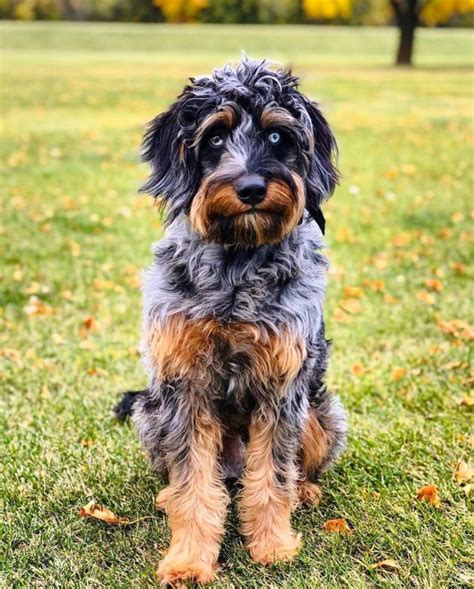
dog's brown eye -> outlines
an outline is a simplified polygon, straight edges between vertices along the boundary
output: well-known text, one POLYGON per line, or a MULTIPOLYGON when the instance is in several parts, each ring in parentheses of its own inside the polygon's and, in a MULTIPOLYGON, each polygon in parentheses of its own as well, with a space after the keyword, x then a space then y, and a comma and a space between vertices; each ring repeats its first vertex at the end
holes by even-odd
POLYGON ((220 147, 223 145, 224 141, 223 137, 220 135, 214 135, 209 139, 209 143, 214 147, 220 147))
POLYGON ((278 132, 274 131, 269 134, 268 137, 269 142, 274 145, 278 144, 281 140, 281 134, 278 132))

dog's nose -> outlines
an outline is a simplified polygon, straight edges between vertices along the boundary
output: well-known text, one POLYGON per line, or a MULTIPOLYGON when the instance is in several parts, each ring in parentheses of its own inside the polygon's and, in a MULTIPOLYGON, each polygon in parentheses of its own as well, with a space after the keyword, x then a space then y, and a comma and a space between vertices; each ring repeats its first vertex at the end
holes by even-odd
POLYGON ((245 204, 254 205, 258 204, 264 200, 266 192, 266 182, 264 178, 255 174, 250 174, 239 178, 235 184, 235 188, 239 199, 245 204))

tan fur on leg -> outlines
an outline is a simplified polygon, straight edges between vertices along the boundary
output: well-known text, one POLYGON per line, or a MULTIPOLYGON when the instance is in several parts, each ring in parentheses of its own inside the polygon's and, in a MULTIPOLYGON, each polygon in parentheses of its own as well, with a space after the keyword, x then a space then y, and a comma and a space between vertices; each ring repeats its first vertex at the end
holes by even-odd
POLYGON ((228 497, 219 472, 218 458, 222 443, 222 433, 217 423, 208 417, 196 416, 194 422, 194 438, 190 450, 189 464, 184 465, 171 465, 169 486, 165 489, 164 498, 172 532, 172 539, 169 551, 165 558, 160 564, 157 573, 159 581, 165 585, 189 578, 198 583, 208 583, 214 580, 221 539, 223 534, 225 514, 228 497))
MULTIPOLYGON (((240 513, 242 525, 242 530, 246 538, 248 548, 253 559, 264 564, 269 564, 277 560, 289 560, 297 553, 300 541, 300 535, 295 535, 291 527, 290 519, 295 497, 295 487, 285 490, 278 486, 272 455, 272 440, 274 428, 274 424, 261 420, 254 420, 249 429, 249 442, 247 450, 245 472, 243 480, 243 489, 240 502, 240 513)), ((296 482, 296 468, 293 476, 288 477, 296 482)))
POLYGON ((311 475, 317 472, 319 468, 326 458, 329 450, 329 444, 328 435, 319 422, 316 411, 311 409, 303 429, 302 436, 302 464, 305 475, 311 475))
POLYGON ((155 503, 157 509, 166 512, 167 506, 169 501, 171 497, 172 489, 170 486, 166 486, 159 492, 156 498, 155 503))
POLYGON ((297 506, 311 506, 316 507, 319 503, 321 499, 322 493, 320 486, 314 483, 305 480, 299 482, 298 487, 298 502, 297 506))

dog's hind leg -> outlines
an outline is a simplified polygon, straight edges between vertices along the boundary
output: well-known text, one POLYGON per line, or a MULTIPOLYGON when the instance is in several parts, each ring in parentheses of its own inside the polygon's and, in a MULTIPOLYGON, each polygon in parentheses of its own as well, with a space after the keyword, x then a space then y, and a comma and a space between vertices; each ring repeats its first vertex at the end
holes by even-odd
POLYGON ((303 477, 299 484, 298 494, 300 504, 318 505, 321 495, 320 487, 315 482, 337 457, 344 447, 347 434, 347 416, 337 396, 331 394, 323 386, 320 390, 317 400, 310 408, 302 430, 301 441, 301 464, 303 477))

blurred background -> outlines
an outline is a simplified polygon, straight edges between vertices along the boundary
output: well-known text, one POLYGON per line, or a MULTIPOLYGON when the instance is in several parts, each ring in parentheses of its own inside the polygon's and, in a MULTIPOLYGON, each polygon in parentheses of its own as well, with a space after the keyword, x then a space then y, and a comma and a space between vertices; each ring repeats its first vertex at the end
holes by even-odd
POLYGON ((436 25, 470 27, 474 24, 474 0, 0 0, 0 18, 26 20, 118 21, 123 22, 212 23, 237 24, 302 24, 313 23, 322 24, 330 22, 355 26, 397 25, 400 30, 400 41, 397 56, 397 64, 411 63, 415 27, 422 25, 432 26, 436 25))
POLYGON ((141 320, 140 273, 151 260, 151 245, 165 230, 151 198, 136 193, 148 173, 139 156, 144 124, 169 105, 189 78, 239 60, 242 49, 253 57, 292 66, 304 93, 318 101, 337 138, 342 182, 325 207, 327 254, 331 262, 326 309, 327 334, 334 341, 327 384, 340 395, 350 414, 351 434, 347 452, 323 481, 324 499, 319 509, 297 512, 294 525, 305 537, 301 554, 294 564, 264 570, 251 562, 240 540, 235 513, 230 514, 218 587, 340 588, 345 587, 435 588, 472 586, 472 560, 469 548, 473 432, 472 310, 473 208, 473 0, 190 0, 0 0, 1 116, 0 146, 2 181, 0 319, 0 449, 2 460, 0 499, 4 516, 0 545, 0 577, 8 587, 154 587, 154 570, 170 539, 165 517, 153 511, 153 497, 163 483, 155 478, 141 452, 133 430, 116 424, 111 413, 120 391, 147 385, 137 352, 141 320), (79 517, 78 512, 91 498, 138 523, 113 529, 79 517), (351 534, 326 533, 322 523, 332 518, 345 518, 351 534), (418 488, 434 485, 428 501, 416 499, 418 488))

